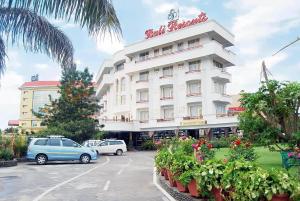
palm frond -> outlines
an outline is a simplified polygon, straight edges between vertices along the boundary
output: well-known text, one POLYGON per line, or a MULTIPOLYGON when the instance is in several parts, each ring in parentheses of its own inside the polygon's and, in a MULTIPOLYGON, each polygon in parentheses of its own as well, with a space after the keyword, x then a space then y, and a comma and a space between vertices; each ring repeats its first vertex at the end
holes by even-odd
POLYGON ((7 55, 6 54, 6 49, 4 41, 0 35, 0 79, 1 77, 4 72, 6 66, 5 63, 5 59, 7 55))
POLYGON ((25 9, 17 8, 8 8, 0 7, 0 33, 5 34, 6 37, 11 39, 13 45, 15 44, 19 44, 19 41, 22 41, 24 48, 28 51, 44 53, 54 59, 61 63, 62 66, 66 68, 70 67, 73 63, 73 47, 71 42, 65 34, 60 30, 52 25, 43 17, 39 16, 35 13, 25 9))
POLYGON ((0 6, 5 7, 21 8, 26 9, 31 9, 38 14, 50 17, 54 17, 56 19, 63 19, 68 21, 73 20, 75 23, 80 24, 81 27, 86 27, 91 35, 108 32, 110 33, 114 32, 119 36, 121 33, 120 23, 118 19, 114 8, 112 4, 111 0, 8 0, 10 1, 0 0, 0 6))

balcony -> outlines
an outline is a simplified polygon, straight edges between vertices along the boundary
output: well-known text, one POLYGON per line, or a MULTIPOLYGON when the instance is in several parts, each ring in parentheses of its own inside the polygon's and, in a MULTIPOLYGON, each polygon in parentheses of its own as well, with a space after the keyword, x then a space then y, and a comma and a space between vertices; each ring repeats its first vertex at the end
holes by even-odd
POLYGON ((211 42, 191 48, 187 48, 183 50, 179 51, 172 52, 168 54, 161 55, 154 57, 150 57, 145 60, 141 61, 133 61, 129 63, 127 63, 128 67, 126 71, 128 74, 148 69, 154 68, 160 66, 168 65, 179 62, 186 61, 197 58, 199 58, 212 55, 212 56, 219 57, 222 62, 225 66, 230 66, 234 65, 235 55, 232 53, 223 48, 223 46, 219 43, 215 41, 211 41, 211 42))
POLYGON ((106 91, 109 87, 109 86, 113 84, 113 78, 110 74, 106 74, 104 75, 102 80, 97 88, 96 95, 98 96, 102 96, 106 91))
POLYGON ((232 78, 231 74, 226 71, 226 69, 222 68, 220 68, 214 67, 212 71, 211 70, 212 78, 212 79, 220 81, 225 83, 229 83, 231 80, 231 76, 232 78))
POLYGON ((147 80, 140 80, 136 81, 136 89, 142 89, 150 87, 149 86, 149 81, 147 80))
POLYGON ((138 126, 138 122, 136 121, 123 121, 117 120, 119 121, 108 119, 100 119, 99 122, 100 126, 102 124, 104 125, 103 130, 106 131, 137 131, 139 130, 138 126))
POLYGON ((213 93, 212 96, 213 101, 218 102, 231 103, 232 101, 232 97, 229 95, 225 94, 213 93))
POLYGON ((170 118, 166 119, 157 119, 158 124, 160 122, 167 122, 174 121, 174 118, 170 118))
POLYGON ((166 105, 173 105, 173 97, 161 97, 160 100, 161 100, 160 103, 161 106, 166 105))

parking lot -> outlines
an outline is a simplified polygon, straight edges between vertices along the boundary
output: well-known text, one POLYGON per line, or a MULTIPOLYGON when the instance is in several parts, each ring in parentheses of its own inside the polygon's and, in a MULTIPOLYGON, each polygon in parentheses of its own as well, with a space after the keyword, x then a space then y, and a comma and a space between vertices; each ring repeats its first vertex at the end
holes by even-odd
POLYGON ((0 169, 0 201, 54 201, 91 201, 95 200, 108 201, 166 201, 168 200, 156 187, 153 183, 153 152, 129 152, 122 156, 102 156, 96 161, 89 164, 80 164, 77 162, 70 162, 66 163, 58 162, 52 162, 46 165, 38 166, 34 162, 28 163, 20 163, 15 167, 0 169))

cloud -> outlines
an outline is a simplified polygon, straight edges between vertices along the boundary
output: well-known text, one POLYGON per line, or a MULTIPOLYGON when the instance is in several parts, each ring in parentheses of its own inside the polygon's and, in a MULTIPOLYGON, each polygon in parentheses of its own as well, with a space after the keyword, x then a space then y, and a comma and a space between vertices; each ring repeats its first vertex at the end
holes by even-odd
POLYGON ((125 43, 123 39, 119 39, 114 35, 113 34, 111 35, 108 33, 106 33, 104 37, 99 35, 96 39, 97 43, 97 49, 102 52, 109 54, 112 54, 124 48, 125 44, 125 43))
MULTIPOLYGON (((270 51, 271 47, 279 34, 287 34, 294 28, 300 25, 300 2, 297 0, 284 0, 286 1, 276 0, 272 1, 272 3, 268 0, 229 0, 224 4, 225 8, 232 10, 234 15, 232 28, 231 29, 235 35, 236 43, 236 52, 239 58, 240 62, 237 66, 229 70, 232 72, 233 81, 228 90, 232 93, 236 93, 243 89, 247 91, 252 91, 257 89, 260 77, 261 63, 265 59, 268 69, 273 70, 281 62, 288 58, 288 54, 279 54, 274 57, 270 56, 275 50, 270 51)), ((274 77, 276 79, 280 79, 284 76, 274 77)))
POLYGON ((23 76, 22 76, 18 74, 14 71, 10 70, 6 71, 2 79, 1 78, 0 97, 0 109, 1 113, 0 118, 0 128, 3 129, 7 127, 8 120, 11 119, 19 119, 20 92, 18 88, 23 84, 24 80, 23 76))
POLYGON ((44 63, 37 63, 39 64, 35 64, 34 67, 39 70, 45 70, 49 68, 49 65, 44 63))

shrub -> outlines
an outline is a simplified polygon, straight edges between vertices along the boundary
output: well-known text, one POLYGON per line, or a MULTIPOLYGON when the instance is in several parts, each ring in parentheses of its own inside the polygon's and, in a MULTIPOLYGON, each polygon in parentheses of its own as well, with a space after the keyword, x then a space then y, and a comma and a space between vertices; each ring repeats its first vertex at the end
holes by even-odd
POLYGON ((257 158, 258 157, 256 153, 255 152, 254 148, 250 142, 245 142, 238 138, 239 139, 237 139, 231 143, 231 147, 229 151, 229 161, 234 161, 243 159, 247 161, 255 161, 257 158))
POLYGON ((24 136, 19 136, 19 135, 15 137, 13 147, 14 151, 14 155, 17 157, 21 157, 26 155, 27 147, 27 138, 24 136))
POLYGON ((4 161, 11 160, 13 159, 13 152, 12 150, 8 148, 3 148, 5 149, 0 150, 0 160, 6 160, 4 161))
POLYGON ((144 150, 155 150, 156 149, 156 145, 154 144, 152 140, 148 140, 144 142, 143 142, 141 146, 141 149, 144 150))

